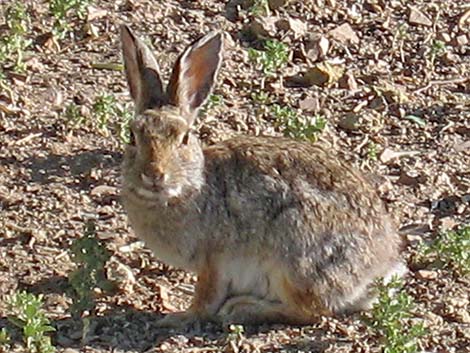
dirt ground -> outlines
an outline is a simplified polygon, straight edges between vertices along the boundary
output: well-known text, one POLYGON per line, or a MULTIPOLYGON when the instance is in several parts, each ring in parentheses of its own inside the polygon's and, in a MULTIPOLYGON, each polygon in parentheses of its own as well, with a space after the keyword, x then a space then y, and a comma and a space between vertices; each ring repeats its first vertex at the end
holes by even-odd
MULTIPOLYGON (((360 314, 341 319, 323 318, 317 325, 306 327, 268 326, 248 328, 242 338, 234 338, 213 324, 187 331, 155 329, 154 322, 166 312, 183 309, 189 304, 195 277, 156 261, 130 229, 119 200, 120 168, 123 144, 116 131, 121 117, 114 115, 105 127, 97 125, 93 104, 102 93, 114 96, 123 109, 132 109, 123 73, 106 64, 121 62, 118 25, 125 22, 152 46, 166 78, 174 60, 186 44, 211 30, 225 30, 230 36, 215 93, 221 99, 203 112, 196 129, 207 145, 236 134, 281 134, 281 129, 268 109, 253 100, 252 94, 263 90, 270 93, 273 103, 291 107, 307 117, 321 115, 328 123, 319 138, 360 168, 378 176, 380 193, 399 222, 408 244, 404 254, 411 268, 405 289, 417 302, 416 317, 429 329, 421 348, 429 352, 470 352, 469 279, 444 269, 422 268, 413 260, 419 243, 435 238, 439 232, 470 222, 470 4, 464 0, 446 1, 319 0, 290 2, 268 13, 256 14, 234 1, 178 1, 94 1, 85 18, 70 17, 72 29, 64 39, 53 40, 50 35, 53 21, 46 1, 24 1, 33 22, 26 36, 33 41, 25 55, 26 71, 16 74, 7 62, 4 67, 5 83, 0 93, 0 324, 8 326, 5 296, 22 289, 44 296, 46 313, 57 331, 51 335, 58 352, 380 352, 381 340, 368 329, 360 314), (68 275, 75 268, 68 249, 73 240, 84 235, 84 223, 94 219, 98 235, 112 255, 107 265, 108 274, 116 283, 116 289, 110 293, 97 292, 97 306, 86 340, 81 340, 80 325, 69 314, 68 275), (259 47, 262 38, 273 38, 288 44, 290 60, 274 77, 267 77, 249 60, 248 47, 259 47), (304 78, 317 64, 327 61, 345 69, 339 81, 327 73, 325 82, 318 85, 304 78), (82 118, 78 121, 71 119, 66 107, 77 106, 82 118), (350 28, 338 27, 348 22, 350 28)), ((21 337, 14 336, 11 352, 24 352, 21 337)), ((0 0, 0 16, 2 23, 8 1, 0 0)))

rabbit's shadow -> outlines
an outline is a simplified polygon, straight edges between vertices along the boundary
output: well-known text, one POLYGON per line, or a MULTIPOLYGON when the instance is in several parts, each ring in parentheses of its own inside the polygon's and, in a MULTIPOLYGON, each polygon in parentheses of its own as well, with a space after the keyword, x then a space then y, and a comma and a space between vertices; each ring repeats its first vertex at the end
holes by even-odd
MULTIPOLYGON (((285 327, 279 325, 273 326, 266 325, 260 326, 246 326, 242 341, 237 341, 237 334, 231 333, 214 323, 208 323, 194 328, 166 329, 158 328, 156 324, 164 315, 158 313, 138 310, 130 306, 121 306, 110 308, 99 316, 89 318, 86 337, 82 340, 83 326, 83 320, 70 318, 52 321, 52 325, 56 330, 52 335, 54 347, 66 349, 70 348, 79 350, 85 346, 100 350, 143 352, 153 351, 166 342, 173 344, 186 346, 189 342, 192 350, 203 351, 209 347, 212 351, 216 347, 222 351, 234 344, 253 341, 257 344, 271 344, 267 337, 276 334, 276 330, 281 330, 285 327)), ((305 351, 317 353, 323 352, 333 344, 332 338, 326 339, 323 330, 310 330, 309 334, 286 341, 285 338, 280 348, 285 352, 292 352, 305 351)), ((21 331, 15 327, 4 317, 0 317, 0 327, 6 327, 11 337, 11 343, 20 343, 22 339, 21 331)))
MULTIPOLYGON (((90 319, 90 331, 83 344, 98 349, 107 348, 122 351, 144 352, 153 351, 159 347, 163 349, 163 344, 177 345, 179 348, 188 346, 197 351, 204 351, 209 348, 214 351, 215 347, 221 351, 226 351, 232 344, 237 345, 244 342, 250 342, 255 345, 264 344, 270 345, 269 336, 275 335, 277 331, 287 327, 280 325, 244 326, 243 339, 240 340, 236 334, 223 329, 218 323, 205 323, 198 327, 192 327, 176 329, 166 329, 157 327, 156 323, 163 318, 162 314, 146 311, 141 311, 134 308, 121 306, 112 309, 102 316, 90 319)), ((333 344, 332 339, 328 338, 322 330, 309 330, 309 334, 282 343, 282 351, 291 352, 307 351, 321 353, 333 344)), ((81 327, 80 323, 71 319, 55 323, 58 328, 56 341, 63 347, 79 348, 82 343, 74 337, 81 327)))
MULTIPOLYGON (((32 156, 24 160, 18 160, 12 157, 0 157, 0 166, 17 166, 26 169, 27 173, 24 181, 45 185, 58 182, 70 188, 77 190, 85 190, 97 181, 90 176, 93 171, 98 169, 111 171, 112 174, 118 175, 119 165, 123 153, 116 152, 105 149, 93 149, 91 150, 81 150, 69 155, 53 154, 48 154, 44 156, 32 156)), ((109 175, 109 173, 104 174, 109 175)))

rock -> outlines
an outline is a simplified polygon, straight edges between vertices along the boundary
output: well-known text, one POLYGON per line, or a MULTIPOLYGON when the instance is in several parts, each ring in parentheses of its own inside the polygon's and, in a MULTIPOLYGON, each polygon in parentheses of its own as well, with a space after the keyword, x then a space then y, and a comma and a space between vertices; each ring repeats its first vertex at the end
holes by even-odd
POLYGON ((107 16, 108 15, 108 11, 91 5, 90 4, 87 8, 87 22, 90 22, 96 19, 102 18, 107 16))
POLYGON ((289 0, 268 0, 269 8, 272 10, 276 10, 284 6, 288 3, 289 0))
POLYGON ((448 51, 442 56, 442 60, 447 64, 453 64, 458 63, 460 62, 460 58, 459 56, 448 51))
POLYGON ((353 29, 348 23, 344 23, 329 32, 330 36, 334 39, 338 41, 343 44, 349 44, 347 43, 357 44, 361 41, 360 40, 353 29))
POLYGON ((438 277, 438 273, 436 271, 426 270, 420 270, 416 272, 417 277, 421 279, 428 280, 435 279, 438 277))
POLYGON ((117 195, 118 193, 118 189, 115 187, 110 186, 106 185, 101 185, 94 187, 90 192, 91 196, 110 195, 117 195))
POLYGON ((449 43, 451 40, 452 39, 449 33, 445 32, 442 32, 438 34, 438 39, 446 43, 449 43))
POLYGON ((351 73, 353 72, 348 71, 342 76, 338 83, 340 88, 351 90, 357 90, 358 86, 353 74, 351 73))
POLYGON ((348 114, 343 118, 339 121, 338 125, 343 129, 349 131, 354 131, 359 129, 360 125, 360 116, 355 114, 348 114))
POLYGON ((318 99, 316 98, 315 98, 308 97, 304 99, 299 101, 299 106, 303 111, 310 112, 318 112, 320 108, 320 104, 318 99))
POLYGON ((454 229, 458 224, 458 221, 452 217, 443 217, 439 219, 439 223, 441 231, 446 231, 454 229))
POLYGON ((385 148, 382 153, 380 157, 380 161, 385 164, 395 159, 405 157, 417 155, 421 154, 420 153, 419 151, 394 151, 388 148, 385 148))
POLYGON ((457 46, 462 46, 462 47, 468 44, 469 42, 468 37, 464 34, 462 34, 456 37, 456 42, 457 46))
POLYGON ((414 187, 425 181, 425 178, 419 175, 414 175, 405 171, 402 171, 397 181, 397 183, 399 183, 403 185, 410 186, 414 187))
POLYGON ((320 35, 316 35, 307 40, 305 44, 302 48, 303 53, 304 57, 314 62, 318 60, 322 59, 327 55, 330 45, 329 40, 325 37, 320 35))
POLYGON ((292 31, 295 39, 299 38, 305 34, 307 30, 307 24, 303 21, 298 19, 288 18, 287 19, 283 18, 283 19, 278 20, 275 24, 278 29, 285 31, 292 31))
POLYGON ((270 32, 266 22, 262 22, 259 18, 254 18, 252 21, 244 26, 242 31, 248 35, 251 38, 256 40, 270 37, 270 32))
POLYGON ((413 25, 420 25, 428 27, 432 26, 432 21, 424 14, 419 10, 417 8, 411 7, 410 8, 409 19, 409 23, 413 25))

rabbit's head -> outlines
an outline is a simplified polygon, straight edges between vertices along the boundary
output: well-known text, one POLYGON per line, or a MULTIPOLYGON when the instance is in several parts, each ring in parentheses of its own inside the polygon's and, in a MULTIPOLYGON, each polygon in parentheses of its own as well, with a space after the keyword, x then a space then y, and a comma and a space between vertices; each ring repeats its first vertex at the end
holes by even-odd
POLYGON ((221 62, 223 43, 223 34, 217 32, 211 33, 189 45, 178 58, 172 72, 168 86, 164 90, 156 60, 148 47, 132 33, 128 27, 122 25, 121 32, 122 46, 126 75, 131 95, 135 103, 136 116, 130 125, 131 135, 130 142, 126 148, 123 166, 124 182, 126 187, 145 199, 166 200, 181 195, 186 190, 199 188, 203 181, 203 155, 199 140, 190 131, 197 114, 198 109, 205 101, 210 93, 221 62))

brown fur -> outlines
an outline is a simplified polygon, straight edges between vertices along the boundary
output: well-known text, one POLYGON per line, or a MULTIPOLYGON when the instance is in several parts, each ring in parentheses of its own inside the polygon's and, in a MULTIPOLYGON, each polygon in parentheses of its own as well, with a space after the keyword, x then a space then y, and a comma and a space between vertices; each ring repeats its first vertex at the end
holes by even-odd
POLYGON ((146 72, 137 59, 150 51, 126 27, 122 33, 127 76, 131 91, 143 94, 134 98, 138 104, 147 101, 147 106, 137 108, 138 115, 131 126, 136 142, 127 148, 123 164, 123 202, 135 233, 145 241, 159 259, 169 264, 197 273, 198 279, 194 301, 188 312, 169 316, 159 323, 163 326, 183 325, 196 321, 214 319, 226 323, 253 323, 280 322, 303 324, 315 322, 322 315, 334 315, 368 308, 373 298, 372 284, 378 278, 405 271, 399 255, 401 241, 391 218, 368 178, 332 153, 319 145, 282 138, 240 136, 203 149, 190 129, 198 108, 208 96, 221 60, 222 34, 213 33, 191 44, 178 59, 166 92, 145 90, 160 77, 151 76, 149 85, 145 83, 148 77, 139 73, 146 72), (153 102, 169 102, 173 105, 154 106, 153 102))

